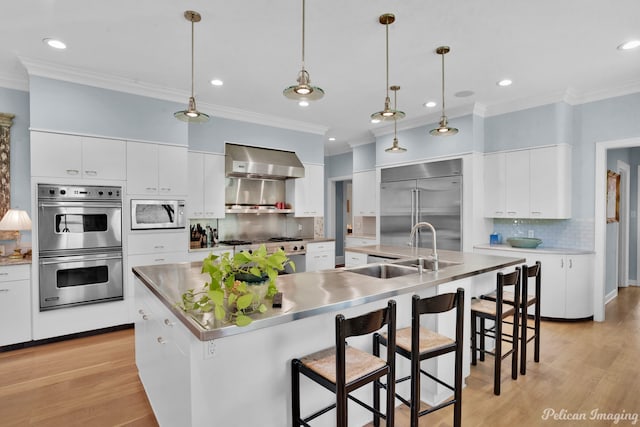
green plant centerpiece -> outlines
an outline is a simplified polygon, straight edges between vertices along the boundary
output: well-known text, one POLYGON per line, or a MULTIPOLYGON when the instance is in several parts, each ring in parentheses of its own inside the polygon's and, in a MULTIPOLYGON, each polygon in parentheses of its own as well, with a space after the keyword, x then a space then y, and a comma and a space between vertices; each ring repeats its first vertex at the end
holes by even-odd
POLYGON ((272 298, 278 291, 275 282, 279 272, 283 270, 289 264, 295 272, 295 264, 286 255, 281 248, 269 255, 264 244, 258 249, 252 252, 243 251, 231 256, 229 252, 219 256, 212 253, 203 260, 202 273, 209 274, 210 280, 199 290, 190 289, 182 294, 182 303, 177 305, 186 312, 199 313, 208 313, 213 312, 215 318, 225 322, 234 323, 238 326, 245 326, 251 323, 253 319, 248 315, 255 312, 263 313, 268 309, 264 303, 265 298, 272 298))

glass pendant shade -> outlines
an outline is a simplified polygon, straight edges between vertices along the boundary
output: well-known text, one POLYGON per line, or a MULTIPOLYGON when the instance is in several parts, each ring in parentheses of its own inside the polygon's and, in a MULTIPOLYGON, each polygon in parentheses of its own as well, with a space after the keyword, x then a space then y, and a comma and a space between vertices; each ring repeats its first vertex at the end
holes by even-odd
POLYGON ((189 102, 188 109, 179 111, 174 113, 174 117, 182 121, 187 122, 196 123, 200 123, 208 121, 209 117, 207 114, 197 111, 196 105, 194 97, 190 97, 189 102))
POLYGON ((311 84, 311 80, 308 72, 305 68, 305 6, 305 0, 302 0, 302 67, 297 78, 297 85, 290 86, 283 90, 283 95, 287 98, 300 102, 301 101, 313 101, 321 99, 324 95, 324 90, 311 84))
POLYGON ((309 74, 305 69, 302 69, 299 74, 297 79, 298 85, 287 87, 283 92, 284 96, 290 99, 298 101, 313 101, 321 99, 324 95, 323 89, 311 85, 309 74))
POLYGON ((372 122, 376 123, 380 121, 400 120, 405 117, 405 113, 394 108, 390 108, 389 87, 389 36, 388 29, 389 25, 395 22, 395 15, 388 13, 380 16, 379 21, 380 24, 385 25, 386 35, 386 95, 383 110, 371 114, 370 118, 372 122))
POLYGON ((447 136, 454 135, 458 133, 458 129, 456 128, 449 127, 447 118, 445 114, 445 98, 444 94, 445 90, 445 80, 444 59, 444 55, 450 51, 450 46, 441 46, 436 49, 437 54, 441 55, 442 60, 441 65, 442 63, 442 115, 439 123, 439 127, 431 130, 429 134, 436 136, 447 136))
POLYGON ((399 146, 399 143, 397 137, 394 137, 392 144, 392 146, 386 149, 385 148, 385 152, 398 153, 404 152, 408 151, 404 148, 399 146))
POLYGON ((188 109, 179 111, 174 113, 174 117, 182 121, 192 123, 200 123, 208 121, 210 116, 197 110, 194 94, 194 23, 201 21, 201 16, 198 12, 192 11, 184 11, 184 18, 191 22, 191 95, 188 104, 188 109))

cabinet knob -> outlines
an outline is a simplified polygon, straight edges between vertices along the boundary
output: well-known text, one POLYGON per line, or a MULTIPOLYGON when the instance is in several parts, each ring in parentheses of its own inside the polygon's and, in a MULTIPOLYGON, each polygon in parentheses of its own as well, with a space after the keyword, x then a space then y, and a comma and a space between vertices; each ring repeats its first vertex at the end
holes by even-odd
POLYGON ((79 174, 79 170, 71 169, 67 169, 66 172, 67 174, 72 175, 77 175, 79 174))
POLYGON ((143 320, 148 320, 149 318, 149 316, 145 314, 143 314, 142 317, 143 320))
POLYGON ((164 324, 168 326, 173 327, 175 323, 171 321, 167 318, 164 319, 164 324))
POLYGON ((97 175, 97 171, 93 170, 85 170, 85 174, 88 175, 95 176, 97 175))
POLYGON ((161 337, 157 337, 157 342, 161 344, 166 344, 166 340, 163 337, 159 336, 161 337))
POLYGON ((138 313, 142 315, 146 314, 144 310, 143 309, 139 309, 138 312, 138 313))

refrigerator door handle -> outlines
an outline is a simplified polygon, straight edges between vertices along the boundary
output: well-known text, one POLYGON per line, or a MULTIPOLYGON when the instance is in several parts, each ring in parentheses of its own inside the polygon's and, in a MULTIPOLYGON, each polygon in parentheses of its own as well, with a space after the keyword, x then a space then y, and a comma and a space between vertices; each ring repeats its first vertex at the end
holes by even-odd
POLYGON ((416 222, 416 194, 415 194, 417 190, 415 189, 411 189, 411 228, 416 222))

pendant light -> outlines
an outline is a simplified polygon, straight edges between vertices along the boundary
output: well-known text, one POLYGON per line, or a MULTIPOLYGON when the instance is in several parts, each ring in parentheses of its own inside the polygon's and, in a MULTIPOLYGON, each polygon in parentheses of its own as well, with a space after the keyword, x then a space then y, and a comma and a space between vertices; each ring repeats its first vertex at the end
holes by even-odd
MULTIPOLYGON (((397 120, 394 120, 394 138, 391 147, 385 149, 385 152, 396 153, 406 152, 407 150, 404 148, 399 146, 399 143, 397 137, 397 120)), ((390 87, 391 90, 394 91, 394 111, 397 107, 397 92, 400 88, 400 86, 395 85, 390 87)))
POLYGON ((429 134, 436 136, 445 136, 454 135, 458 133, 458 128, 453 128, 448 126, 447 118, 445 114, 445 103, 444 94, 445 88, 444 55, 450 51, 450 46, 441 46, 436 49, 437 54, 441 55, 442 61, 442 115, 439 123, 439 127, 431 130, 429 134))
POLYGON ((290 99, 295 100, 300 102, 305 101, 312 101, 321 99, 324 95, 324 90, 316 86, 312 86, 309 74, 305 68, 305 0, 302 0, 302 67, 297 79, 298 84, 293 86, 287 87, 283 92, 284 96, 290 99))
POLYGON ((179 120, 191 123, 200 123, 208 121, 210 116, 197 110, 194 95, 194 23, 201 21, 201 15, 197 12, 188 10, 184 12, 185 19, 191 22, 191 97, 189 98, 188 109, 176 112, 174 115, 179 120))
POLYGON ((380 16, 379 19, 379 23, 385 25, 386 31, 386 94, 384 106, 384 110, 374 113, 370 116, 372 121, 376 123, 380 121, 398 120, 405 117, 405 113, 391 108, 390 109, 389 87, 389 37, 388 28, 395 20, 395 15, 388 13, 380 16))

